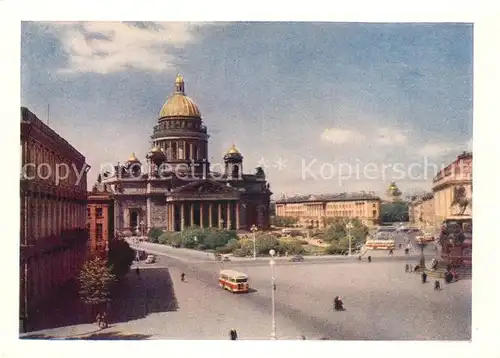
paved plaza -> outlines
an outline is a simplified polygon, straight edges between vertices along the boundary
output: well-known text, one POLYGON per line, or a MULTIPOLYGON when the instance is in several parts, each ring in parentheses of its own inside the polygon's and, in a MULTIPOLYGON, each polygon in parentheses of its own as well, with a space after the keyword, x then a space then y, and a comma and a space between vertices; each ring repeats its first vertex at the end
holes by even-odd
MULTIPOLYGON (((443 291, 434 291, 432 281, 423 285, 418 274, 404 273, 404 261, 399 257, 390 258, 376 254, 372 263, 351 258, 309 259, 302 263, 291 263, 281 260, 275 266, 276 288, 276 326, 278 339, 295 339, 304 334, 308 339, 389 340, 469 340, 471 335, 471 280, 465 280, 443 286, 443 291), (345 302, 346 312, 332 311, 332 299, 339 294, 345 302)), ((110 314, 111 326, 100 332, 89 322, 31 333, 27 336, 71 338, 80 338, 90 335, 103 338, 136 339, 228 339, 229 329, 237 329, 240 339, 269 339, 271 334, 271 270, 268 259, 216 263, 212 260, 196 260, 192 257, 200 254, 189 253, 186 257, 180 249, 174 258, 158 254, 158 263, 151 265, 140 264, 141 273, 139 278, 132 269, 121 284, 118 296, 113 303, 110 314), (217 282, 217 273, 222 267, 243 271, 249 275, 252 292, 245 294, 232 294, 219 288, 217 282), (186 272, 187 282, 180 282, 180 272, 186 272)), ((144 250, 146 245, 158 253, 166 248, 153 244, 140 244, 144 250)))

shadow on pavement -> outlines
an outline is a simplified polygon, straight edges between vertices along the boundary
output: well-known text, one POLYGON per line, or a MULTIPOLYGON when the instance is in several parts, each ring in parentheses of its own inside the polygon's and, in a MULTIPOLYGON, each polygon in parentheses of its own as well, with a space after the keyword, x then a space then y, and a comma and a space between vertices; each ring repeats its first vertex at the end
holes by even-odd
POLYGON ((142 340, 147 339, 151 337, 151 335, 137 334, 125 334, 120 332, 112 331, 110 332, 103 332, 92 334, 82 337, 59 338, 54 336, 47 335, 41 334, 35 334, 26 336, 21 339, 34 340, 52 340, 50 339, 59 340, 142 340))
MULTIPOLYGON (((174 290, 174 286, 168 268, 148 268, 141 271, 138 277, 135 270, 131 270, 116 286, 113 293, 112 300, 109 305, 108 316, 109 323, 118 323, 143 318, 151 313, 175 311, 179 308, 174 290)), ((38 331, 76 325, 93 323, 95 319, 91 307, 86 305, 81 301, 78 293, 79 289, 77 281, 73 281, 57 292, 54 299, 43 307, 32 313, 27 324, 28 332, 38 331)))
POLYGON ((152 313, 178 311, 179 307, 175 294, 173 282, 170 274, 168 268, 157 268, 149 267, 146 269, 142 269, 138 276, 133 269, 127 276, 123 278, 115 293, 115 297, 111 303, 109 313, 109 322, 114 323, 125 322, 138 319, 143 318, 152 313))

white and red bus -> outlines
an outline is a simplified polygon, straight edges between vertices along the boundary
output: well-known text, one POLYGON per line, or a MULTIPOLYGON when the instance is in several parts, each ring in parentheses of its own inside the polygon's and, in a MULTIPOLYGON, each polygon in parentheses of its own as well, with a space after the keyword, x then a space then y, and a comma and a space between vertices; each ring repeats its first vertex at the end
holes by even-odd
POLYGON ((392 239, 380 240, 382 239, 368 239, 365 244, 366 249, 377 250, 394 250, 395 248, 395 241, 392 239))
POLYGON ((223 289, 228 290, 234 293, 239 292, 248 292, 249 288, 248 280, 248 276, 243 273, 237 271, 231 270, 221 270, 219 276, 219 286, 223 289))

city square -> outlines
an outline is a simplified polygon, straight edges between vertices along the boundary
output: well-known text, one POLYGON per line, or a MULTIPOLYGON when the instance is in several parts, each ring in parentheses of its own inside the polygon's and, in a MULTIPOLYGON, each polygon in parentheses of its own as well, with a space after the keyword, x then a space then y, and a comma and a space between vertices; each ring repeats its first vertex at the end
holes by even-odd
POLYGON ((472 26, 465 24, 432 24, 428 27, 399 24, 294 24, 109 22, 53 23, 24 22, 22 39, 23 81, 21 116, 19 335, 20 339, 105 340, 320 340, 351 341, 470 341, 472 336, 473 157, 472 144, 472 26), (53 44, 63 63, 54 64, 54 77, 46 76, 34 45, 48 50, 53 44), (172 49, 173 34, 177 34, 182 56, 172 49), (229 42, 225 51, 215 50, 222 39, 229 42), (52 90, 40 92, 39 81, 52 90), (334 67, 328 59, 339 56, 334 67), (242 40, 252 44, 242 50, 242 40), (282 35, 295 32, 297 39, 282 35), (129 59, 132 53, 145 58, 129 59))
MULTIPOLYGON (((276 339, 306 339, 383 340, 469 340, 471 335, 471 280, 463 280, 444 286, 442 291, 436 292, 430 280, 426 285, 421 283, 420 274, 404 272, 404 262, 418 262, 418 255, 406 259, 400 252, 389 258, 385 252, 373 253, 372 263, 352 257, 310 258, 301 263, 290 263, 287 258, 276 259, 276 339), (334 312, 332 302, 335 295, 341 295, 346 305, 346 312, 334 312)), ((227 262, 218 262, 202 253, 179 249, 173 249, 156 244, 140 243, 138 247, 149 252, 155 252, 158 258, 156 263, 148 265, 142 261, 134 265, 122 284, 122 297, 117 298, 110 311, 110 327, 97 333, 94 325, 84 324, 38 331, 25 337, 86 338, 94 334, 126 340, 128 336, 139 339, 227 339, 229 330, 236 329, 240 339, 269 339, 271 335, 271 271, 268 258, 244 259, 227 262), (232 294, 219 288, 217 282, 219 270, 226 268, 244 272, 250 277, 251 291, 247 294, 232 294), (186 282, 181 282, 181 272, 186 273, 186 282), (135 272, 136 267, 141 269, 138 277, 135 272)))

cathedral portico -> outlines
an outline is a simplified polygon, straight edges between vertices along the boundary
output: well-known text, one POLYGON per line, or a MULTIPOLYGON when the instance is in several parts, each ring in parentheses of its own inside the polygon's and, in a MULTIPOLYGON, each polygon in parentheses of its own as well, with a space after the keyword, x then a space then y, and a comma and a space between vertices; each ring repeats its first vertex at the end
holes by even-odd
POLYGON ((185 93, 185 82, 180 74, 175 81, 175 91, 167 100, 161 109, 157 124, 153 128, 152 143, 153 147, 146 156, 145 169, 137 156, 133 153, 124 164, 117 164, 113 173, 104 174, 104 182, 110 186, 115 193, 116 203, 115 226, 119 233, 126 234, 130 231, 134 232, 143 221, 146 231, 154 227, 170 231, 180 231, 190 227, 215 228, 233 230, 248 230, 253 224, 264 230, 269 224, 269 209, 271 192, 263 168, 256 168, 255 174, 243 174, 243 157, 234 144, 229 149, 221 158, 223 162, 221 173, 211 171, 208 159, 208 132, 197 106, 185 93))

